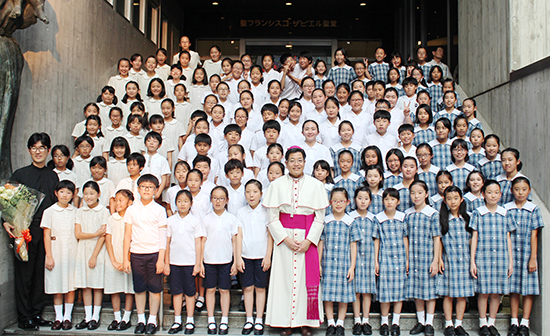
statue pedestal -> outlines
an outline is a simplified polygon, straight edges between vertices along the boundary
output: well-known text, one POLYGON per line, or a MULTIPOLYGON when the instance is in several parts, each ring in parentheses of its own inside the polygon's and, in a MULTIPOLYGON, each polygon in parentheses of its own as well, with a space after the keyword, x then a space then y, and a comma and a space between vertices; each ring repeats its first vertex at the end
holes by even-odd
POLYGON ((10 143, 11 133, 18 102, 22 71, 24 64, 24 58, 19 45, 17 41, 12 37, 0 36, 0 159, 0 178, 9 178, 11 175, 11 147, 10 143))

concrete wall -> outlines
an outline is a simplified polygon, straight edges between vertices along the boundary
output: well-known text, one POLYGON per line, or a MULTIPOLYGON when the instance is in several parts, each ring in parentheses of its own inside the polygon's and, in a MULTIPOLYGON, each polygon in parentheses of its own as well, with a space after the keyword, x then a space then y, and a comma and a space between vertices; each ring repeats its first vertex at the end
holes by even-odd
MULTIPOLYGON (((550 223, 550 214, 547 209, 550 204, 550 181, 547 168, 550 164, 548 133, 550 119, 548 115, 548 106, 550 106, 550 26, 548 22, 548 13, 550 6, 545 0, 522 1, 516 0, 504 1, 492 0, 482 1, 470 0, 458 2, 459 12, 459 74, 460 84, 467 96, 474 97, 478 105, 478 111, 502 140, 502 148, 510 146, 517 148, 521 153, 521 160, 524 165, 522 172, 529 177, 536 193, 534 201, 543 211, 545 223, 550 223)), ((542 318, 550 315, 550 306, 542 303, 550 301, 550 258, 544 258, 550 254, 550 245, 539 243, 539 261, 541 284, 541 295, 536 299, 531 318, 531 328, 539 335, 550 334, 550 320, 542 318)), ((544 228, 541 233, 540 242, 549 241, 550 231, 544 228)))
MULTIPOLYGON (((26 62, 23 72, 19 102, 12 135, 12 165, 14 170, 30 162, 26 148, 27 139, 34 131, 44 131, 50 134, 53 144, 65 144, 72 148, 72 141, 70 134, 75 124, 83 119, 82 108, 88 102, 95 101, 101 89, 107 82, 109 77, 116 74, 116 65, 119 58, 129 57, 136 52, 146 55, 153 54, 156 49, 156 45, 149 41, 124 18, 115 12, 107 2, 102 0, 82 1, 48 0, 46 4, 46 13, 50 21, 49 26, 41 22, 25 30, 17 32, 14 36, 20 43, 26 62)), ((0 330, 16 320, 16 315, 13 291, 13 251, 8 249, 7 234, 0 234, 0 316, 0 330)))

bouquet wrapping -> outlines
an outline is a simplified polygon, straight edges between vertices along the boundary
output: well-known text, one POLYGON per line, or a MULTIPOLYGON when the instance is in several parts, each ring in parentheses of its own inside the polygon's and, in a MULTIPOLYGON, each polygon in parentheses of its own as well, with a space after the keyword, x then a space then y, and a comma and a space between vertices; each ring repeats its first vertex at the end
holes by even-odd
POLYGON ((28 261, 28 254, 27 243, 32 240, 30 233, 29 227, 36 212, 45 195, 38 191, 19 183, 8 181, 0 181, 0 209, 3 218, 15 228, 13 232, 15 236, 14 243, 14 251, 17 258, 22 261, 28 261))

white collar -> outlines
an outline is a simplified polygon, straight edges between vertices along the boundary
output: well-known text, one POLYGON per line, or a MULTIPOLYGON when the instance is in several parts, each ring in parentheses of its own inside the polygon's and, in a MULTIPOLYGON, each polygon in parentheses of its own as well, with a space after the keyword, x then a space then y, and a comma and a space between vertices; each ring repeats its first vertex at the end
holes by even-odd
MULTIPOLYGON (((499 182, 506 181, 507 179, 506 173, 502 173, 496 177, 497 182, 499 182)), ((526 176, 521 173, 522 172, 518 172, 511 180, 512 181, 519 177, 524 177, 526 176)))
POLYGON ((79 162, 87 162, 87 163, 91 162, 92 158, 92 156, 91 156, 86 159, 82 158, 80 155, 76 157, 75 160, 79 162))
POLYGON ((431 164, 429 169, 428 172, 423 171, 421 167, 421 169, 420 173, 430 173, 437 174, 440 170, 440 168, 435 166, 436 165, 431 164))
POLYGON ((537 206, 533 203, 529 201, 528 201, 524 204, 522 208, 518 208, 516 203, 513 201, 508 203, 504 206, 506 210, 516 209, 520 209, 527 210, 531 212, 533 212, 536 208, 537 206))
POLYGON ((117 212, 116 212, 111 215, 114 219, 118 221, 124 218, 117 212))
MULTIPOLYGON (((340 221, 344 222, 347 226, 350 226, 352 223, 354 219, 353 217, 346 213, 340 221)), ((335 220, 334 216, 332 213, 325 218, 325 222, 327 223, 331 221, 335 220)))
MULTIPOLYGON (((349 213, 349 217, 350 216, 355 219, 359 218, 363 218, 360 214, 359 214, 357 210, 352 211, 354 212, 349 213)), ((369 211, 367 211, 367 213, 365 217, 364 218, 367 218, 370 220, 373 220, 374 218, 374 214, 369 211)))
MULTIPOLYGON (((87 203, 84 202, 84 205, 80 208, 84 211, 93 211, 98 212, 105 208, 102 204, 99 204, 93 208, 90 208, 87 203)), ((99 203, 99 200, 98 201, 99 203)))
POLYGON ((490 162, 495 161, 501 161, 500 153, 499 155, 498 153, 494 160, 491 161, 485 156, 479 160, 478 164, 481 165, 483 165, 490 162))
POLYGON ((426 130, 424 130, 418 125, 416 126, 415 127, 414 132, 416 133, 422 131, 426 131, 428 130, 435 131, 434 127, 431 125, 428 126, 426 130))
MULTIPOLYGON (((451 172, 458 169, 460 169, 462 168, 457 167, 454 163, 445 168, 447 171, 451 172)), ((466 162, 464 165, 464 167, 462 169, 465 169, 470 172, 474 170, 475 168, 474 166, 466 162)))
MULTIPOLYGON (((479 198, 472 193, 473 192, 469 192, 465 194, 464 197, 465 198, 470 201, 471 201, 471 202, 476 200, 477 199, 479 198)), ((480 199, 482 199, 481 197, 480 199)))
POLYGON ((443 199, 442 198, 439 194, 436 194, 434 195, 430 198, 434 203, 439 201, 443 199))
MULTIPOLYGON (((349 177, 346 179, 349 179, 355 182, 357 182, 360 177, 360 176, 354 173, 351 173, 349 177)), ((344 179, 343 178, 340 174, 339 176, 338 176, 334 178, 334 182, 336 183, 344 179)))
MULTIPOLYGON (((485 215, 489 213, 490 212, 488 208, 485 205, 478 208, 477 207, 477 211, 482 215, 485 215)), ((503 216, 507 215, 506 214, 506 209, 500 206, 497 206, 495 213, 497 213, 503 216)))
POLYGON ((442 144, 436 139, 432 139, 434 140, 431 140, 428 144, 433 147, 432 148, 436 145, 450 145, 448 146, 452 145, 452 141, 449 139, 443 144, 442 144))
MULTIPOLYGON (((384 211, 383 211, 378 214, 374 217, 380 222, 378 223, 382 223, 385 221, 390 220, 387 216, 384 211)), ((396 212, 393 219, 396 219, 400 221, 403 221, 405 217, 405 213, 404 213, 400 211, 396 211, 396 212)))
MULTIPOLYGON (((392 176, 396 176, 390 171, 388 170, 384 172, 384 179, 386 179, 392 176)), ((403 177, 402 173, 400 172, 398 175, 398 177, 403 177)))
POLYGON ((72 204, 68 204, 68 207, 64 208, 60 206, 56 203, 50 207, 54 210, 58 212, 67 211, 71 211, 75 210, 75 208, 72 204))
MULTIPOLYGON (((429 217, 430 217, 435 213, 437 212, 434 208, 429 205, 427 205, 419 212, 421 213, 429 217)), ((409 208, 405 211, 405 214, 408 214, 415 213, 418 211, 416 211, 414 206, 413 206, 409 208)))

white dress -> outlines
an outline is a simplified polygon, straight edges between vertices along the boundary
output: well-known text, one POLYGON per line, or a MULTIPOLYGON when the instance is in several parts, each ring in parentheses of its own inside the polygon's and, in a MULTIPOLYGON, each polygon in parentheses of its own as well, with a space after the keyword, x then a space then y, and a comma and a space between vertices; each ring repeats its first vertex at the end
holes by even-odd
MULTIPOLYGON (((119 293, 134 294, 132 275, 115 269, 112 264, 108 253, 105 252, 105 281, 104 294, 110 294, 119 293)), ((123 262, 123 249, 125 226, 124 218, 117 213, 115 213, 108 218, 106 233, 111 236, 113 251, 116 261, 122 264, 123 262)))
POLYGON ((63 208, 55 204, 44 211, 40 227, 51 229, 51 252, 55 263, 54 267, 51 271, 45 270, 45 294, 56 294, 67 293, 75 290, 74 278, 75 270, 75 252, 77 248, 77 242, 74 227, 77 209, 69 204, 67 208, 63 208))
MULTIPOLYGON (((81 239, 78 243, 76 256, 75 275, 75 288, 85 288, 104 289, 104 276, 105 246, 102 247, 97 257, 97 261, 96 266, 92 269, 87 266, 98 241, 98 237, 88 239, 81 239)), ((76 215, 76 223, 81 225, 82 233, 94 233, 103 225, 107 225, 109 215, 109 211, 105 207, 100 204, 91 209, 85 204, 82 208, 78 209, 76 215)))

